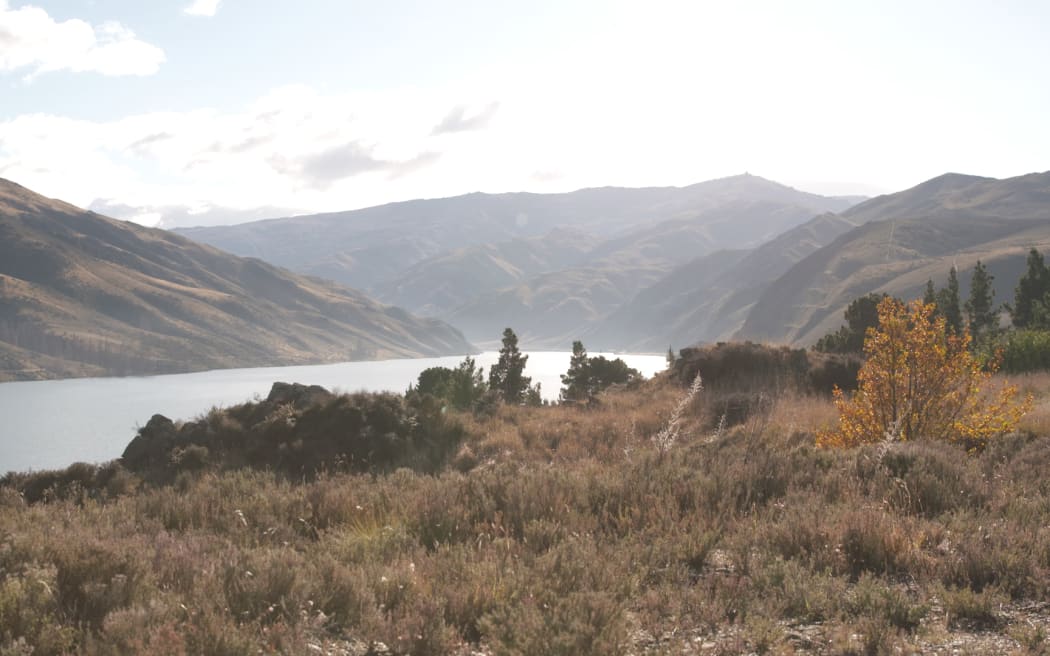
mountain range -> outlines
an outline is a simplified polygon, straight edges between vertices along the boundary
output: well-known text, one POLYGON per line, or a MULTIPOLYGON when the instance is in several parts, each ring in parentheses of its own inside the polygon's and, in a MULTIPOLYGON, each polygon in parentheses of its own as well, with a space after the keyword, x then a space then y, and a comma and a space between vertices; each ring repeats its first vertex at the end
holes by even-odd
POLYGON ((117 222, 0 180, 0 379, 180 371, 210 368, 472 352, 469 341, 491 346, 507 325, 516 329, 524 347, 565 349, 578 338, 592 350, 658 351, 703 342, 749 340, 808 346, 840 325, 849 302, 871 291, 918 298, 928 278, 942 286, 952 266, 958 268, 963 296, 968 293, 970 270, 981 259, 993 276, 997 302, 1010 301, 1029 249, 1050 250, 1050 172, 1000 179, 946 173, 905 191, 867 199, 814 196, 749 174, 680 188, 590 189, 564 194, 471 194, 454 198, 412 201, 343 213, 295 217, 173 233, 117 222))
POLYGON ((577 338, 593 349, 660 352, 669 346, 737 339, 808 345, 841 324, 844 308, 856 297, 872 291, 918 297, 928 278, 942 285, 953 265, 959 269, 964 294, 968 292, 969 272, 979 258, 995 277, 997 300, 1009 301, 1028 249, 1050 247, 1050 174, 1041 173, 1001 180, 946 173, 907 190, 870 199, 814 196, 756 176, 741 175, 679 188, 591 189, 565 194, 476 194, 432 201, 424 200, 338 214, 297 217, 224 227, 187 230, 183 233, 239 252, 273 257, 284 265, 306 269, 340 261, 339 275, 387 301, 448 321, 477 343, 492 340, 506 326, 513 326, 528 347, 566 348, 577 338), (385 247, 371 238, 395 225, 400 236, 385 247), (359 264, 386 252, 384 267, 361 272, 359 264), (326 241, 312 264, 301 246, 320 243, 326 241), (299 234, 292 245, 274 240, 272 235, 299 234), (406 239, 418 248, 402 249, 406 239))
POLYGON ((713 251, 756 247, 820 214, 845 210, 858 199, 818 196, 747 174, 680 187, 587 189, 563 194, 473 194, 445 199, 413 201, 342 213, 293 217, 228 226, 185 229, 179 233, 235 253, 260 257, 298 271, 328 277, 362 288, 382 300, 449 321, 477 343, 497 338, 505 326, 512 326, 529 347, 567 348, 573 341, 680 265, 713 251))
POLYGON ((1014 287, 1023 271, 1025 258, 1032 247, 1045 252, 1050 248, 1050 171, 1000 180, 959 174, 946 174, 899 193, 875 198, 843 212, 840 217, 858 226, 793 265, 765 287, 735 338, 809 344, 841 324, 844 310, 851 300, 870 292, 883 292, 906 298, 920 297, 927 279, 943 285, 953 265, 958 269, 962 296, 968 295, 970 275, 977 260, 981 260, 995 277, 996 302, 1012 301, 1014 287))
POLYGON ((363 359, 464 354, 475 350, 458 331, 438 320, 418 318, 399 308, 386 306, 345 285, 295 274, 257 259, 237 257, 170 232, 117 221, 32 192, 12 182, 0 179, 0 381, 88 375, 167 373, 215 368, 313 363, 363 359))

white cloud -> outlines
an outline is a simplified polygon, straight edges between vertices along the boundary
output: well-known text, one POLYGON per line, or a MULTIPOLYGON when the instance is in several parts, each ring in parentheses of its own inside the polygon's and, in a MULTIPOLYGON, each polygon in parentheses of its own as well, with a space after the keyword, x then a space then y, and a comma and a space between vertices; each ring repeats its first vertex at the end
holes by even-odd
MULTIPOLYGON (((167 227, 259 218, 258 208, 272 208, 272 215, 345 209, 420 195, 442 195, 450 180, 440 169, 445 151, 464 145, 454 136, 430 137, 431 129, 453 103, 405 92, 323 96, 304 86, 278 88, 240 111, 224 112, 209 109, 141 114, 110 121, 89 121, 44 114, 22 115, 0 124, 0 174, 43 194, 128 219, 167 227)), ((471 178, 457 174, 463 182, 471 178)))
POLYGON ((493 102, 479 112, 469 115, 465 106, 461 105, 454 107, 439 124, 434 127, 432 134, 438 134, 460 132, 483 129, 487 126, 499 108, 499 102, 493 102))
POLYGON ((53 19, 42 9, 30 5, 11 10, 5 2, 0 2, 0 72, 9 71, 28 70, 27 77, 31 78, 42 73, 64 70, 75 72, 94 72, 110 76, 154 74, 165 60, 164 52, 160 48, 138 39, 132 31, 119 23, 109 22, 94 26, 82 20, 74 19, 58 22, 53 19))
POLYGON ((189 15, 210 17, 214 17, 222 0, 195 0, 182 11, 189 15))

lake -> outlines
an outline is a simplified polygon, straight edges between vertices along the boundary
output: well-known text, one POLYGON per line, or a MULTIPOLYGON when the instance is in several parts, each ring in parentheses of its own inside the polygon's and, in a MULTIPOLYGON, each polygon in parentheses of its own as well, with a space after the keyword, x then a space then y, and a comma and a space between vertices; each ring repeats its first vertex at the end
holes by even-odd
MULTIPOLYGON (((337 391, 405 391, 424 369, 435 366, 456 367, 464 358, 454 357, 355 362, 321 365, 218 370, 197 373, 144 377, 96 378, 0 383, 0 472, 62 468, 74 462, 100 462, 119 457, 136 432, 155 413, 177 420, 194 418, 217 406, 229 406, 267 395, 274 381, 316 384, 337 391)), ((570 352, 529 352, 526 374, 541 383, 544 399, 555 400, 561 387, 560 376, 569 368, 570 352)), ((630 365, 648 377, 666 368, 665 356, 618 354, 630 365)), ((498 352, 485 352, 475 358, 487 370, 498 358, 498 352)))

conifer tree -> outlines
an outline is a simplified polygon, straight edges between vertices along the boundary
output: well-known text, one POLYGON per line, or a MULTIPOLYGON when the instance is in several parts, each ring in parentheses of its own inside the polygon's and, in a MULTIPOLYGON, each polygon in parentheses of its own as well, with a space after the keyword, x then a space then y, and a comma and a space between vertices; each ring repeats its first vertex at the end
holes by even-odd
POLYGON ((981 337, 993 333, 998 326, 998 314, 993 307, 994 291, 992 284, 994 277, 988 273, 986 267, 978 260, 973 271, 969 297, 965 305, 970 333, 974 341, 980 341, 981 337))
POLYGON ((531 378, 523 375, 528 356, 521 353, 518 347, 518 338, 512 329, 508 327, 503 333, 502 344, 498 362, 490 367, 489 380, 489 387, 500 395, 506 403, 518 405, 526 401, 526 394, 530 392, 531 378))
POLYGON ((923 298, 923 304, 937 306, 937 293, 932 279, 928 279, 923 298))
POLYGON ((560 401, 565 402, 578 402, 587 400, 590 396, 589 357, 581 341, 574 341, 572 354, 568 371, 561 376, 563 387, 560 393, 560 401))
POLYGON ((963 328, 963 322, 960 299, 957 269, 953 266, 950 271, 947 287, 938 291, 936 296, 938 313, 945 318, 947 328, 952 334, 961 335, 963 328))
POLYGON ((847 324, 835 332, 821 338, 814 347, 816 351, 834 353, 861 353, 866 333, 868 329, 878 324, 878 305, 887 295, 871 293, 852 301, 843 314, 847 324))
POLYGON ((1009 308, 1013 325, 1017 328, 1039 327, 1036 320, 1045 314, 1047 297, 1050 293, 1050 271, 1045 264, 1042 256, 1037 249, 1032 248, 1027 259, 1027 270, 1020 280, 1015 290, 1015 300, 1013 306, 1009 308))
POLYGON ((450 399, 454 407, 461 409, 470 409, 479 401, 486 391, 486 387, 483 377, 483 368, 477 366, 474 358, 467 356, 464 360, 453 372, 450 383, 450 399))

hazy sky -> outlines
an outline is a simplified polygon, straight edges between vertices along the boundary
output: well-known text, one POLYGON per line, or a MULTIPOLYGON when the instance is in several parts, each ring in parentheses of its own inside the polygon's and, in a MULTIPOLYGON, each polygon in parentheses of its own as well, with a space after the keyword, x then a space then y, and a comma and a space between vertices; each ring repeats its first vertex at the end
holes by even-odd
POLYGON ((471 2, 311 0, 0 0, 0 177, 113 216, 168 226, 244 220, 299 212, 340 210, 417 197, 447 196, 473 191, 563 191, 588 186, 683 185, 745 171, 819 193, 877 193, 905 188, 947 171, 1002 177, 1050 169, 1050 2, 730 1, 636 2, 548 0, 471 2))

